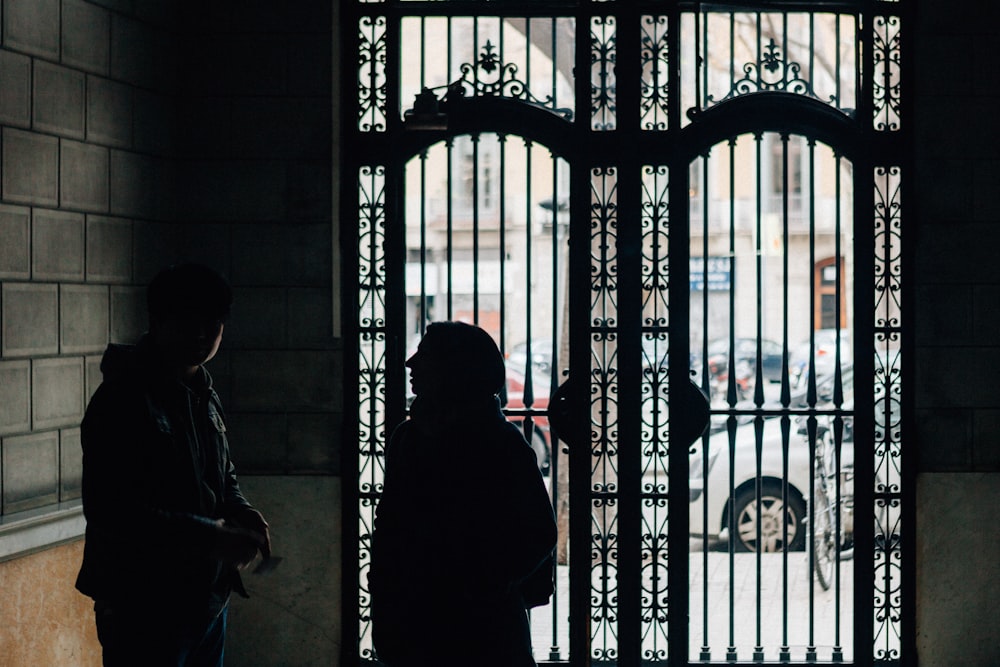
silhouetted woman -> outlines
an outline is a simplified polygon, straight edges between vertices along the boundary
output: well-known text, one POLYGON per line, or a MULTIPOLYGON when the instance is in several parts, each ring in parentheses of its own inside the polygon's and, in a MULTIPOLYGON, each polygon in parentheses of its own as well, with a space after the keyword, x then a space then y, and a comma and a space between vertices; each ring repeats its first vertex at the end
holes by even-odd
POLYGON ((504 360, 491 337, 481 328, 457 322, 430 323, 415 353, 408 361, 414 398, 410 419, 396 427, 387 450, 384 493, 377 509, 369 577, 375 647, 379 658, 392 667, 475 665, 486 667, 534 667, 529 629, 520 585, 554 549, 556 529, 551 507, 533 452, 518 429, 501 414, 497 397, 505 382, 504 360))

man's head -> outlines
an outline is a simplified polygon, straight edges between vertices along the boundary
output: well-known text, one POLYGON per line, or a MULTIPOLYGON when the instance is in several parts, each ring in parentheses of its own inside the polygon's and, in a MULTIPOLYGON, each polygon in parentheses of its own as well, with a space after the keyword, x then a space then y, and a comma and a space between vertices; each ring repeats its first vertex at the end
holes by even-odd
POLYGON ((149 316, 149 332, 154 344, 171 364, 188 369, 209 361, 217 352, 225 322, 229 316, 233 301, 232 289, 226 280, 211 268, 196 263, 184 263, 168 267, 155 276, 147 291, 147 301, 149 316))

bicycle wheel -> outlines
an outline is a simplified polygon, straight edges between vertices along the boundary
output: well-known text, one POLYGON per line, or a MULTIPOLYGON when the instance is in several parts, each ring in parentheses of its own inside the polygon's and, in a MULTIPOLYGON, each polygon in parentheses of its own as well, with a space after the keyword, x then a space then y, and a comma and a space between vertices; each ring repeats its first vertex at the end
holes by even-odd
POLYGON ((810 546, 812 565, 818 581, 823 590, 829 590, 833 582, 835 554, 837 548, 833 517, 833 511, 822 477, 817 475, 813 493, 814 510, 811 518, 814 523, 811 533, 810 546))

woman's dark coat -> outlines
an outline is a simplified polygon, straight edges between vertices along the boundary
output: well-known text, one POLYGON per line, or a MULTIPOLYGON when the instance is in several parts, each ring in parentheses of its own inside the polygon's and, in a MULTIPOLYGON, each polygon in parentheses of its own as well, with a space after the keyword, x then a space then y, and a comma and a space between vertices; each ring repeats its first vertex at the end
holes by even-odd
POLYGON ((413 404, 418 418, 403 422, 395 431, 387 448, 384 493, 377 509, 369 578, 375 646, 379 657, 389 665, 426 665, 475 664, 484 667, 532 667, 527 618, 519 584, 553 552, 557 529, 548 496, 533 453, 519 430, 505 419, 491 396, 488 405, 463 408, 454 419, 420 419, 419 405, 413 404))

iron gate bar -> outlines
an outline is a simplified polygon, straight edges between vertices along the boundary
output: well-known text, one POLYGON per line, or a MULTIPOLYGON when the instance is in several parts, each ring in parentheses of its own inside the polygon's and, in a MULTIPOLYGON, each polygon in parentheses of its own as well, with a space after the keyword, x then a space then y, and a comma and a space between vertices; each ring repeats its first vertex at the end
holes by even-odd
MULTIPOLYGON (((835 265, 835 329, 837 333, 837 359, 835 366, 838 374, 835 381, 834 394, 834 404, 838 409, 842 407, 844 398, 840 373, 840 333, 843 327, 841 301, 842 297, 843 261, 841 243, 841 157, 835 154, 835 231, 834 235, 835 243, 834 261, 835 265)), ((835 568, 835 642, 833 660, 840 661, 844 659, 840 625, 841 619, 841 552, 840 548, 842 523, 841 508, 841 480, 843 421, 840 416, 834 417, 835 433, 836 489, 835 568)), ((852 652, 857 653, 857 645, 852 652)), ((836 54, 839 60, 839 48, 836 54)), ((837 27, 839 35, 839 21, 837 27)))
MULTIPOLYGON (((808 144, 809 148, 810 209, 809 220, 809 309, 810 327, 808 393, 807 404, 811 407, 815 407, 817 402, 816 385, 816 322, 816 231, 814 183, 814 143, 811 139, 808 144)), ((809 517, 808 533, 806 537, 809 544, 815 544, 816 487, 815 482, 816 435, 817 421, 813 415, 807 418, 808 441, 810 450, 809 517)), ((806 655, 806 661, 815 661, 817 656, 815 636, 815 558, 809 558, 809 640, 806 655)), ((838 368, 834 373, 840 373, 838 368)))
MULTIPOLYGON (((727 514, 729 537, 728 551, 729 561, 728 581, 732 582, 735 577, 735 543, 737 535, 735 505, 735 468, 734 464, 735 454, 736 421, 731 415, 727 421, 729 472, 727 492, 728 504, 727 514)), ((736 137, 731 137, 728 142, 729 154, 729 190, 730 194, 729 219, 729 251, 730 275, 735 275, 735 259, 736 255, 735 240, 735 208, 732 204, 736 185, 735 167, 736 161, 735 157, 736 137)), ((735 643, 735 588, 730 584, 729 591, 729 642, 726 652, 726 661, 734 661, 738 658, 735 643)), ((731 372, 734 367, 733 350, 735 346, 734 337, 735 283, 729 291, 728 326, 728 367, 731 372)), ((727 379, 726 403, 732 409, 736 403, 734 374, 730 372, 727 379)))
MULTIPOLYGON (((472 159, 472 219, 473 231, 472 235, 473 243, 473 323, 478 326, 480 322, 479 313, 480 309, 479 268, 480 243, 479 234, 480 230, 479 171, 479 149, 480 133, 470 135, 473 150, 472 159)), ((474 31, 474 35, 478 35, 478 26, 474 31)))
MULTIPOLYGON (((763 304, 762 285, 762 274, 761 233, 763 192, 762 177, 762 143, 763 135, 755 135, 757 183, 755 260, 756 348, 756 374, 754 394, 754 405, 759 408, 763 402, 763 392, 762 367, 760 351, 762 334, 762 308, 763 304)), ((763 416, 754 418, 755 434, 755 452, 756 472, 755 489, 757 518, 756 529, 756 644, 753 655, 754 662, 763 660, 761 607, 762 609, 762 558, 763 554, 762 537, 763 490, 762 479, 763 416)), ((736 368, 735 363, 729 369, 730 376, 735 379, 736 368)), ((783 195, 787 197, 787 181, 782 186, 783 195)), ((787 550, 787 544, 783 544, 783 550, 787 550)))
MULTIPOLYGON (((703 482, 707 477, 710 464, 709 457, 709 436, 707 432, 701 437, 702 457, 701 461, 703 505, 702 510, 702 572, 709 572, 708 544, 709 526, 709 487, 703 482)), ((701 158, 702 174, 701 185, 702 201, 703 257, 703 284, 708 286, 709 228, 709 180, 708 159, 707 155, 701 158)), ((706 395, 710 396, 708 360, 708 316, 709 292, 706 288, 702 293, 702 343, 701 347, 702 371, 702 388, 706 395)), ((699 656, 702 661, 711 660, 711 648, 709 644, 709 613, 708 601, 709 581, 707 576, 702 576, 703 639, 699 656)))
MULTIPOLYGON (((782 453, 782 507, 789 507, 789 476, 790 418, 789 347, 789 272, 790 242, 789 227, 790 213, 787 183, 789 182, 789 154, 788 149, 789 135, 784 132, 781 136, 782 152, 782 174, 783 190, 782 205, 783 249, 782 256, 783 270, 782 277, 783 311, 782 338, 783 352, 781 378, 781 406, 783 415, 781 421, 782 453)), ((790 660, 789 625, 789 582, 788 551, 787 546, 782 555, 782 644, 779 650, 779 660, 790 660)), ((786 520, 782 526, 782 540, 784 545, 788 545, 788 525, 786 520)))

